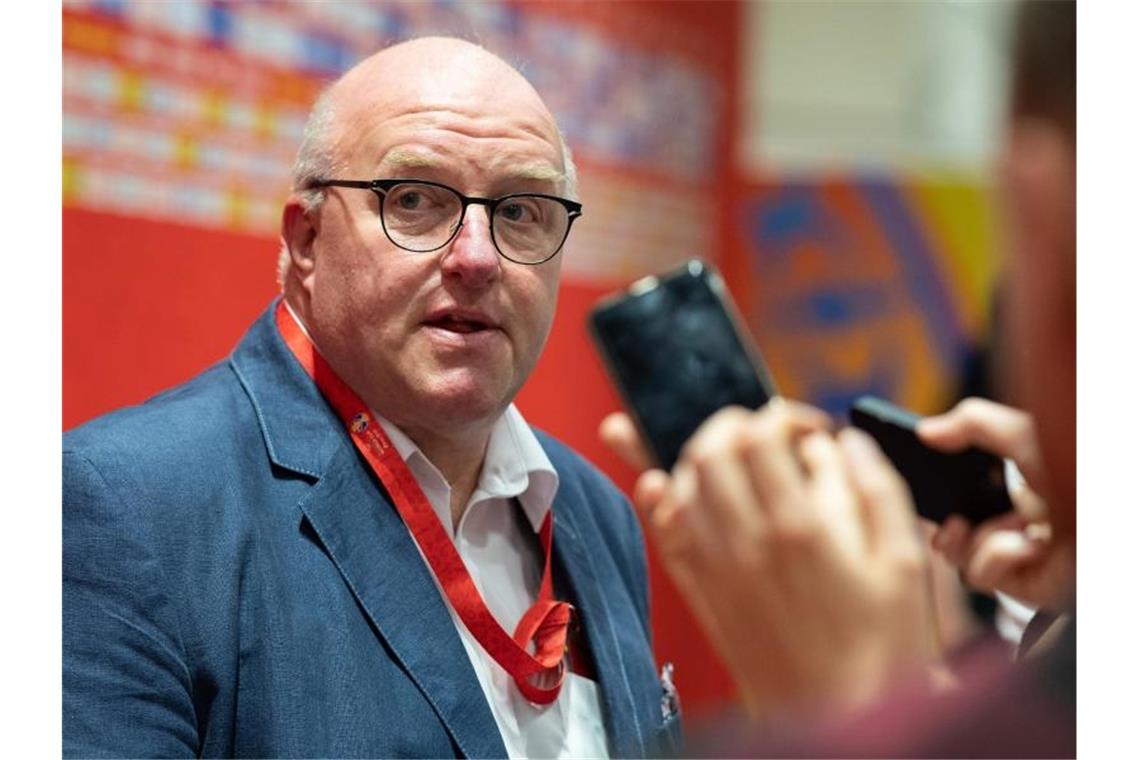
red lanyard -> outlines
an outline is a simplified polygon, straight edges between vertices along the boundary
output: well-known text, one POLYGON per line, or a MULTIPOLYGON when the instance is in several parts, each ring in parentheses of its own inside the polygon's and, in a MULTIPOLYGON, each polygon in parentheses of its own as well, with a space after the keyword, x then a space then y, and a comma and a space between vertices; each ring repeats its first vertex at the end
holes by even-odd
POLYGON ((456 613, 486 652, 512 676, 522 695, 534 704, 549 704, 557 698, 565 674, 563 657, 572 608, 568 603, 554 600, 551 572, 552 540, 552 509, 546 516, 539 532, 546 560, 537 601, 521 617, 512 638, 502 627, 487 608, 454 545, 411 472, 379 424, 359 397, 340 379, 314 347, 281 300, 276 309, 276 324, 287 346, 343 421, 352 439, 390 495, 456 613), (544 688, 531 684, 531 677, 542 674, 542 682, 554 684, 544 688), (533 640, 534 655, 527 651, 533 640))

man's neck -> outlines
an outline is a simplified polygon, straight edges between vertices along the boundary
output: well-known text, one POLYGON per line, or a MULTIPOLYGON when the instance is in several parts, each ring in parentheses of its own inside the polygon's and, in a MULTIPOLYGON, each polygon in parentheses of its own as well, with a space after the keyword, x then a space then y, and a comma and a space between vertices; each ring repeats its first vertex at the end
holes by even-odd
POLYGON ((457 436, 441 436, 421 428, 400 427, 404 433, 416 444, 427 459, 439 470, 450 486, 450 511, 453 528, 457 528, 469 500, 479 481, 490 436, 491 428, 485 427, 457 436))

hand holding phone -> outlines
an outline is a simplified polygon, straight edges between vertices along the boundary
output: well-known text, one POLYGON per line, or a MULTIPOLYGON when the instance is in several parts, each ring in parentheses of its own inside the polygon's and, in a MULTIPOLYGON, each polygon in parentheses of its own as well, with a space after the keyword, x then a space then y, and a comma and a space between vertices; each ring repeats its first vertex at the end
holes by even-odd
POLYGON ((592 337, 657 466, 671 470, 683 446, 705 419, 723 407, 735 404, 756 410, 776 394, 767 373, 743 327, 719 274, 705 262, 695 259, 666 274, 640 279, 622 293, 604 300, 591 312, 589 323, 592 337))
POLYGON ((926 445, 915 432, 920 416, 883 400, 867 395, 855 401, 850 413, 851 423, 871 435, 907 482, 919 516, 940 524, 953 514, 961 515, 974 525, 1013 510, 1005 479, 1005 463, 1000 457, 972 446, 962 452, 948 453, 936 450, 926 445))

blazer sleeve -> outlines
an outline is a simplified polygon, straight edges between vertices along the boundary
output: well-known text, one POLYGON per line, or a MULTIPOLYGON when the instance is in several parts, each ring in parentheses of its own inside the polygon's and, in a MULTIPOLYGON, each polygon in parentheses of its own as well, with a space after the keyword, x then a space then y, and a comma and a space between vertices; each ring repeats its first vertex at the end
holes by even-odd
POLYGON ((65 451, 63 463, 63 565, 62 570, 63 676, 62 713, 63 757, 101 757, 114 756, 163 757, 196 756, 199 742, 192 693, 192 678, 180 637, 178 612, 171 602, 172 593, 162 569, 162 545, 138 498, 124 500, 85 456, 65 451))

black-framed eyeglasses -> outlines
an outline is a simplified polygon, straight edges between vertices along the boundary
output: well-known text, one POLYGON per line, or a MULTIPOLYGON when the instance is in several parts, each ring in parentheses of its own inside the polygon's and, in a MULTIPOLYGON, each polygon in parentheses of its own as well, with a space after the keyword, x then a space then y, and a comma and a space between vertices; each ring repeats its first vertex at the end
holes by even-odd
POLYGON ((582 204, 556 196, 534 193, 515 193, 496 198, 466 196, 451 187, 431 181, 398 178, 366 180, 327 179, 313 182, 310 187, 343 187, 372 190, 379 199, 381 225, 386 235, 396 246, 411 252, 431 252, 444 247, 454 239, 463 224, 468 205, 481 205, 487 208, 492 240, 499 254, 513 262, 530 265, 540 264, 552 258, 561 250, 574 220, 582 214, 582 204))

